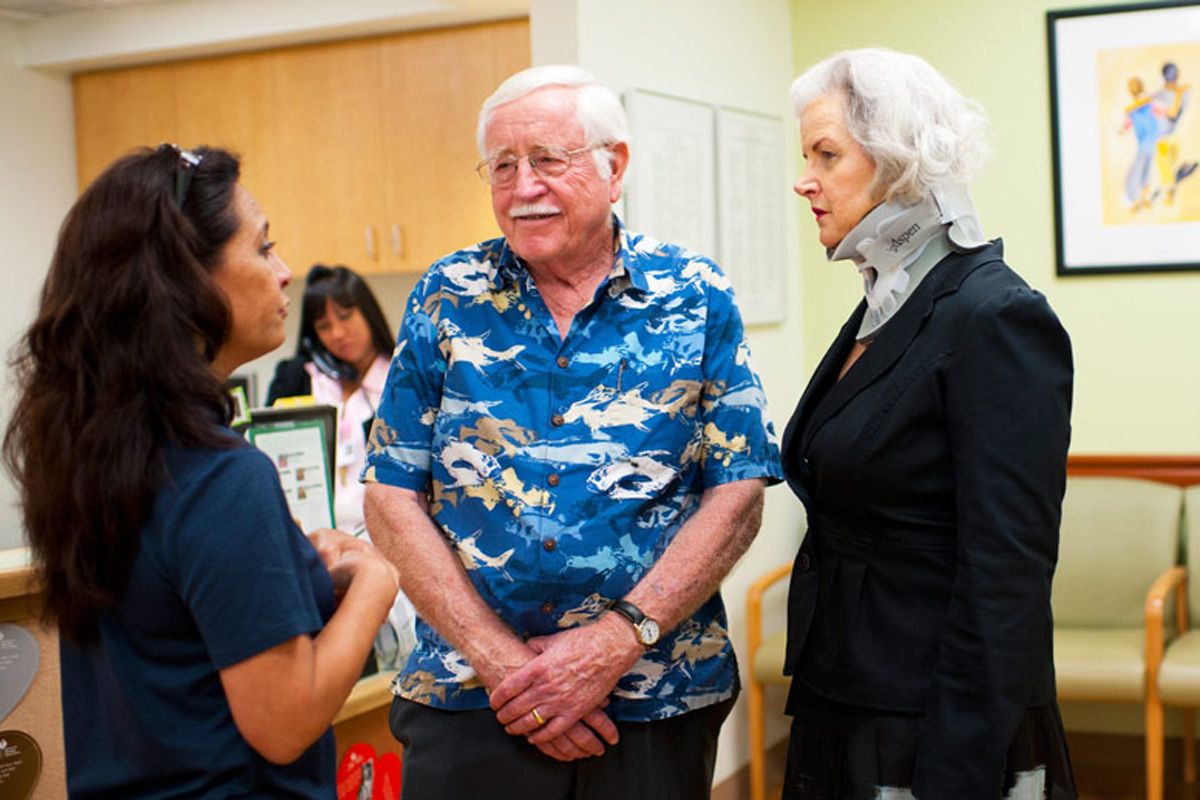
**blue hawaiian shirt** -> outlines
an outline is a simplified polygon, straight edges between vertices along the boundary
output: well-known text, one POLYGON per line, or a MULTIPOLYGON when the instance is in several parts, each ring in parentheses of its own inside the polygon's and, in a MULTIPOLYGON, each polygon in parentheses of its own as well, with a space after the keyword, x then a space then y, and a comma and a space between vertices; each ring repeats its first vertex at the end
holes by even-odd
MULTIPOLYGON (((715 263, 699 254, 630 232, 617 222, 618 249, 611 273, 563 339, 528 270, 500 238, 457 252, 437 261, 422 277, 410 297, 369 445, 364 479, 428 493, 433 516, 482 597, 511 628, 526 638, 588 623, 638 583, 698 507, 704 489, 743 479, 781 480, 778 447, 729 282, 715 263)), ((616 687, 607 710, 614 719, 649 720, 676 715, 733 697, 738 676, 722 600, 718 593, 644 655, 616 687)), ((486 708, 487 693, 466 659, 423 620, 417 620, 417 645, 392 685, 398 696, 448 710, 486 708)))

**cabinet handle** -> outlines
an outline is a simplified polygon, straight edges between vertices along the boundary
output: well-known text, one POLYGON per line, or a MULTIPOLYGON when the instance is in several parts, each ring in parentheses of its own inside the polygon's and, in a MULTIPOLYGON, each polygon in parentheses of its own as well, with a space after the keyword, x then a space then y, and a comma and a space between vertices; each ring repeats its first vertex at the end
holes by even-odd
POLYGON ((365 244, 367 259, 376 261, 377 257, 375 235, 375 230, 374 226, 367 226, 365 230, 365 244))
POLYGON ((396 257, 402 257, 403 253, 401 230, 399 224, 394 224, 392 227, 392 246, 393 252, 396 257))

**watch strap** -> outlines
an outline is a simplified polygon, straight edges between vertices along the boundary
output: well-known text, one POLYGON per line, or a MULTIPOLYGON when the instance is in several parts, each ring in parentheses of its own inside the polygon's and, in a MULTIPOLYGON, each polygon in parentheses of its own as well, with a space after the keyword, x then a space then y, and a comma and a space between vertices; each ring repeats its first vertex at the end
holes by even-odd
POLYGON ((646 615, 634 604, 624 599, 616 599, 609 602, 609 609, 617 613, 626 619, 637 628, 646 619, 646 615))

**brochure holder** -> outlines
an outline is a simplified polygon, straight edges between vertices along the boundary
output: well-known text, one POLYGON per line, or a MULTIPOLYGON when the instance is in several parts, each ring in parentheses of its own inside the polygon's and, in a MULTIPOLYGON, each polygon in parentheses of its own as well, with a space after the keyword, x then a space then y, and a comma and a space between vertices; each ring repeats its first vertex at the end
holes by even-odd
POLYGON ((336 451, 336 408, 331 405, 305 405, 299 406, 249 409, 249 422, 233 426, 235 430, 270 457, 277 469, 289 508, 301 529, 307 533, 317 529, 334 527, 333 500, 333 469, 336 451))

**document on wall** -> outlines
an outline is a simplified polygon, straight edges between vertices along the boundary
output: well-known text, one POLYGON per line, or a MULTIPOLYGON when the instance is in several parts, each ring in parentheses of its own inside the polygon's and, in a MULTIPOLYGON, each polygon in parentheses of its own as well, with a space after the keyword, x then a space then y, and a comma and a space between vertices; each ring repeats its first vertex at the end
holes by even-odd
POLYGON ((717 112, 718 211, 720 243, 720 263, 734 287, 743 317, 747 324, 783 321, 786 314, 786 228, 784 216, 790 194, 784 151, 784 127, 781 118, 720 107, 717 112))
POLYGON ((638 89, 626 92, 625 102, 636 152, 626 182, 626 220, 632 230, 668 242, 685 246, 713 259, 717 256, 716 223, 714 125, 712 105, 638 89))
POLYGON ((327 453, 325 426, 318 420, 306 421, 252 424, 247 432, 248 440, 271 458, 277 469, 289 509, 302 530, 307 533, 320 528, 332 528, 334 524, 332 500, 333 496, 331 474, 327 453))

